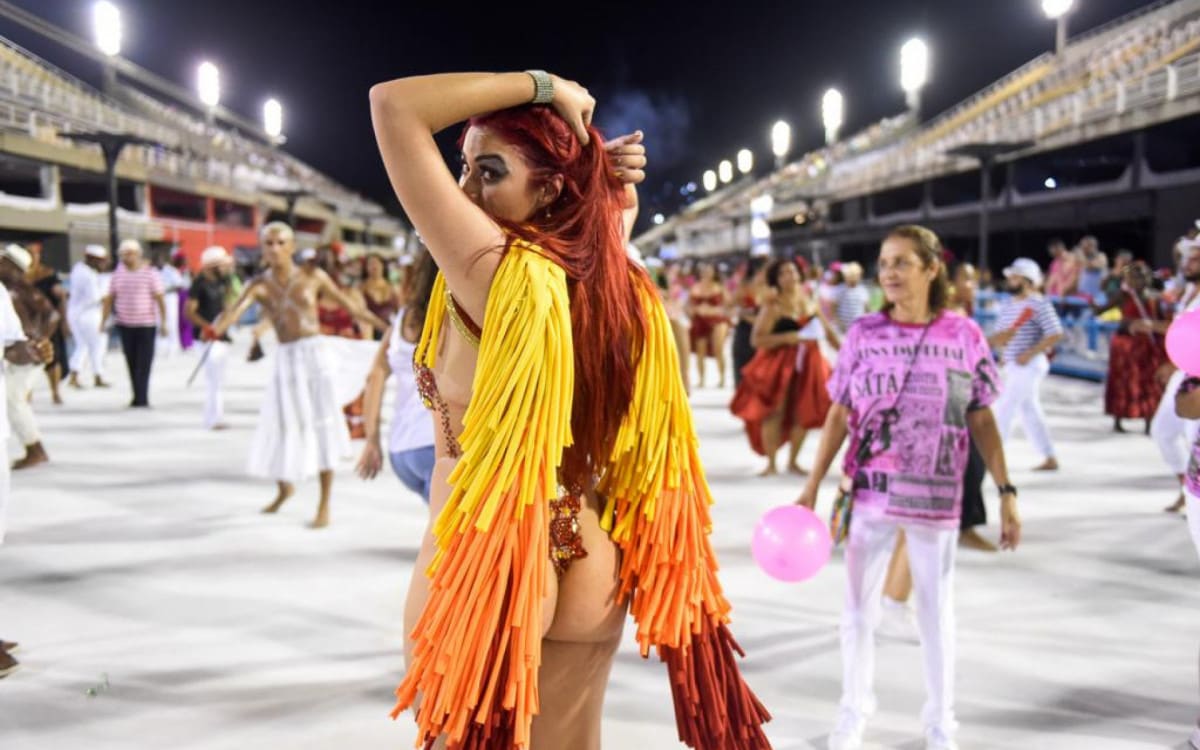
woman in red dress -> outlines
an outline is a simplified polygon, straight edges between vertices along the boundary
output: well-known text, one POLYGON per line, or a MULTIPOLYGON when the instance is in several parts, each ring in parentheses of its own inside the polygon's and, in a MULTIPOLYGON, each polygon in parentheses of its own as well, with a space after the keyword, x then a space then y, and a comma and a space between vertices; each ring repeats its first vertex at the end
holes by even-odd
POLYGON ((731 404, 731 411, 743 421, 751 446, 756 453, 766 456, 768 463, 761 476, 777 474, 775 456, 786 434, 790 443, 788 470, 801 475, 808 473, 796 463, 807 432, 822 425, 831 404, 825 387, 832 370, 820 351, 819 338, 825 337, 836 343, 832 328, 802 284, 799 268, 792 259, 780 259, 768 266, 765 277, 768 289, 752 333, 752 343, 757 352, 742 370, 741 379, 731 404))
POLYGON ((724 387, 726 366, 725 344, 729 329, 729 294, 711 263, 702 262, 698 269, 699 276, 689 292, 688 311, 690 318, 690 335, 692 351, 696 354, 698 387, 704 387, 705 357, 712 357, 716 360, 720 387, 724 387))
POLYGON ((1153 332, 1153 324, 1169 319, 1169 312, 1161 299, 1151 293, 1152 272, 1146 262, 1138 261, 1126 267, 1121 291, 1106 307, 1096 310, 1098 314, 1117 307, 1122 311, 1122 322, 1110 345, 1109 366, 1105 390, 1105 413, 1114 417, 1114 432, 1126 432, 1121 421, 1126 418, 1140 418, 1146 420, 1146 434, 1163 392, 1163 385, 1156 377, 1156 372, 1167 360, 1164 337, 1153 332))

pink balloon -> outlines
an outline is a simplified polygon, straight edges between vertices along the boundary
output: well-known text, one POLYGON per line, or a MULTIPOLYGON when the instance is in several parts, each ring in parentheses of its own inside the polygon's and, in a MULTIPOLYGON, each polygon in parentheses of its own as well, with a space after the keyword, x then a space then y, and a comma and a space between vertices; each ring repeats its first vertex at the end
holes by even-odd
POLYGON ((788 505, 774 508, 765 513, 756 526, 752 542, 752 553, 756 562, 763 571, 775 579, 787 582, 799 582, 813 577, 829 560, 832 547, 832 538, 824 522, 811 510, 804 506, 788 505))
POLYGON ((1173 363, 1181 370, 1192 376, 1200 376, 1200 310, 1194 310, 1177 317, 1168 330, 1165 343, 1168 354, 1173 363))

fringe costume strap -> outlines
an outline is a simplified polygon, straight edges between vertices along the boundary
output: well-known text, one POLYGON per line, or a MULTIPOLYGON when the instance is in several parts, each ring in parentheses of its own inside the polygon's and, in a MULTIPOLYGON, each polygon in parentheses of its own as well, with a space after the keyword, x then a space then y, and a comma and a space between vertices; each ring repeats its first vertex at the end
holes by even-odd
MULTIPOLYGON (((490 289, 470 403, 463 419, 462 457, 449 477, 453 492, 432 528, 439 548, 427 573, 431 578, 429 599, 412 635, 414 640, 412 664, 397 691, 395 717, 420 697, 418 747, 444 735, 450 748, 469 750, 527 748, 532 718, 539 710, 538 673, 541 661, 542 605, 547 583, 549 504, 557 495, 557 472, 565 447, 571 444, 570 419, 574 390, 574 367, 569 300, 565 272, 533 246, 514 238, 500 264, 490 289)), ((417 351, 418 361, 432 368, 442 327, 445 283, 438 275, 426 322, 417 351)))
POLYGON ((668 666, 680 740, 700 750, 761 750, 771 746, 760 726, 771 717, 741 677, 733 653, 744 655, 727 628, 730 609, 717 577, 717 561, 709 539, 712 524, 709 509, 713 501, 700 460, 690 407, 683 386, 673 334, 663 305, 648 281, 644 281, 641 296, 648 326, 636 374, 633 399, 617 435, 600 491, 608 499, 600 522, 623 552, 620 574, 620 597, 629 597, 641 653, 646 658, 653 646, 668 666))

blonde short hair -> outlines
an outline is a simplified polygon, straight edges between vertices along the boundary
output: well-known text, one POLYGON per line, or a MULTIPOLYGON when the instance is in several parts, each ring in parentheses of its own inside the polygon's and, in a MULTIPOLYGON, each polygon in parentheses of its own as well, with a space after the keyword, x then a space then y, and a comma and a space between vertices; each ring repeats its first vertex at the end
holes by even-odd
POLYGON ((863 267, 857 262, 849 262, 841 266, 841 272, 845 281, 859 281, 863 278, 864 271, 863 267))
POLYGON ((260 240, 266 238, 269 234, 278 233, 285 239, 294 241, 295 237, 293 229, 286 223, 282 221, 273 221, 264 225, 260 231, 260 240))
POLYGON ((118 249, 118 255, 124 254, 127 252, 135 252, 139 255, 143 255, 143 249, 140 243, 134 239, 126 239, 119 244, 118 249))

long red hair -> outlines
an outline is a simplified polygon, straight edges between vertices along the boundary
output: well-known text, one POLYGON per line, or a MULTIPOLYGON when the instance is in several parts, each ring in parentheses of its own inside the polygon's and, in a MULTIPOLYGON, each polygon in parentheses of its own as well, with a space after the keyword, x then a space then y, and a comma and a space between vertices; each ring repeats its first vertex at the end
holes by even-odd
POLYGON ((561 175, 564 184, 556 200, 523 225, 499 222, 510 233, 539 246, 565 270, 568 281, 574 348, 575 372, 574 404, 571 421, 574 443, 565 453, 560 473, 562 483, 570 490, 585 489, 607 460, 618 429, 632 398, 637 362, 641 355, 646 316, 638 296, 638 284, 651 290, 649 278, 627 255, 621 223, 624 188, 607 159, 600 131, 590 126, 590 143, 584 147, 567 124, 550 106, 527 105, 473 118, 468 125, 486 128, 519 151, 535 184, 561 175))

